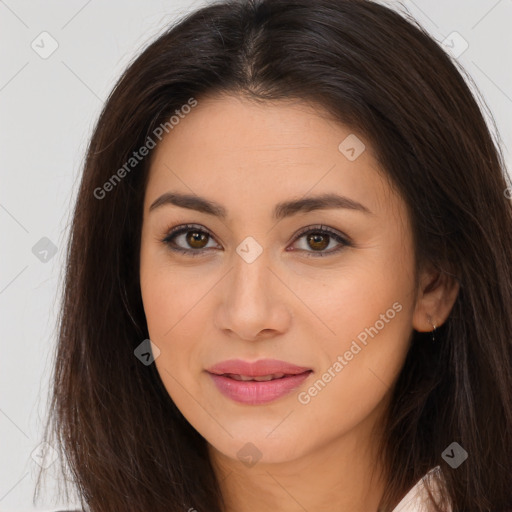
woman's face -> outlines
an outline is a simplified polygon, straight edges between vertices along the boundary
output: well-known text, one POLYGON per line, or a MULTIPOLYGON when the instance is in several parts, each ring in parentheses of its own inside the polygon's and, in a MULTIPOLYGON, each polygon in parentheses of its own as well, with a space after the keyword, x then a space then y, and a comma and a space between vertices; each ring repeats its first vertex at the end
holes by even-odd
POLYGON ((244 461, 281 462, 294 460, 345 436, 365 438, 386 408, 389 392, 403 364, 412 331, 415 308, 414 261, 411 230, 405 205, 381 176, 369 142, 346 127, 328 120, 303 102, 254 104, 235 96, 204 99, 172 129, 154 151, 145 197, 141 247, 140 284, 150 338, 158 350, 155 364, 168 393, 193 427, 219 452, 230 458, 244 461), (270 359, 281 362, 252 366, 248 363, 270 359), (340 196, 322 206, 322 196, 340 196), (241 381, 261 375, 267 382, 241 381), (175 194, 175 201, 160 199, 165 194, 175 194), (188 226, 170 238, 171 229, 188 226), (223 362, 237 360, 230 366, 223 362))

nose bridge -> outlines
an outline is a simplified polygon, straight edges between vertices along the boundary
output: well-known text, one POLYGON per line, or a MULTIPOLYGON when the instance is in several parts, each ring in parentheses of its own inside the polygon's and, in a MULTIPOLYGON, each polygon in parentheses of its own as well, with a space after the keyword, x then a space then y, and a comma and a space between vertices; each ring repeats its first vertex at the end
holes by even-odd
POLYGON ((273 276, 268 267, 270 263, 269 258, 269 252, 264 250, 254 239, 246 239, 237 247, 236 252, 233 256, 233 270, 230 282, 230 291, 231 297, 239 303, 248 306, 257 301, 261 307, 269 296, 269 292, 270 280, 273 276))
POLYGON ((272 264, 269 252, 255 245, 254 240, 246 240, 238 246, 233 254, 232 268, 222 289, 222 295, 219 305, 220 310, 217 315, 217 326, 222 329, 228 329, 244 339, 251 339, 257 336, 260 331, 267 330, 279 331, 286 327, 288 315, 284 306, 281 302, 282 298, 281 294, 276 293, 276 287, 280 284, 269 268, 272 264))

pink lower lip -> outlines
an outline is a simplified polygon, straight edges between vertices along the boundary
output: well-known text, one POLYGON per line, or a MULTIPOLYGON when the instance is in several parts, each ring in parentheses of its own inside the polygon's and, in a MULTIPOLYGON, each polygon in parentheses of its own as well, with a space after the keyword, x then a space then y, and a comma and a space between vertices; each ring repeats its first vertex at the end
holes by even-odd
POLYGON ((308 371, 300 374, 286 376, 280 379, 276 379, 269 381, 238 381, 225 376, 209 373, 220 392, 224 395, 237 402, 253 405, 257 405, 271 402, 289 393, 304 382, 312 372, 308 371))

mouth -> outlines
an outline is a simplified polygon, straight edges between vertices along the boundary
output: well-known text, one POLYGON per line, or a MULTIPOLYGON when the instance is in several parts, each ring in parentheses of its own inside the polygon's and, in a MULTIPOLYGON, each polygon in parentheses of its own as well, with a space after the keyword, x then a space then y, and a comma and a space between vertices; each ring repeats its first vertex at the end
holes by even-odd
POLYGON ((207 372, 220 392, 225 396, 236 402, 251 405, 259 405, 268 403, 287 395, 299 386, 313 373, 312 369, 291 364, 286 362, 266 359, 251 363, 240 360, 225 361, 210 368, 207 372))
POLYGON ((294 374, 289 374, 279 373, 268 375, 257 376, 251 377, 251 376, 230 373, 221 375, 238 381, 249 381, 264 382, 289 377, 294 374))

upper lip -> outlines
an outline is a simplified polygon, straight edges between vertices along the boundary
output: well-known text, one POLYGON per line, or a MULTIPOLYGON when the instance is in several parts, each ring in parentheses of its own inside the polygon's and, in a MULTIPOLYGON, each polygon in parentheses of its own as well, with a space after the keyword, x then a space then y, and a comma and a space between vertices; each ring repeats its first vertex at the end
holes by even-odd
POLYGON ((251 377, 256 377, 265 376, 282 373, 286 375, 295 375, 303 373, 307 371, 312 371, 311 368, 301 367, 288 362, 272 359, 262 359, 252 362, 236 359, 219 362, 206 370, 209 372, 217 375, 230 374, 241 375, 251 377))

